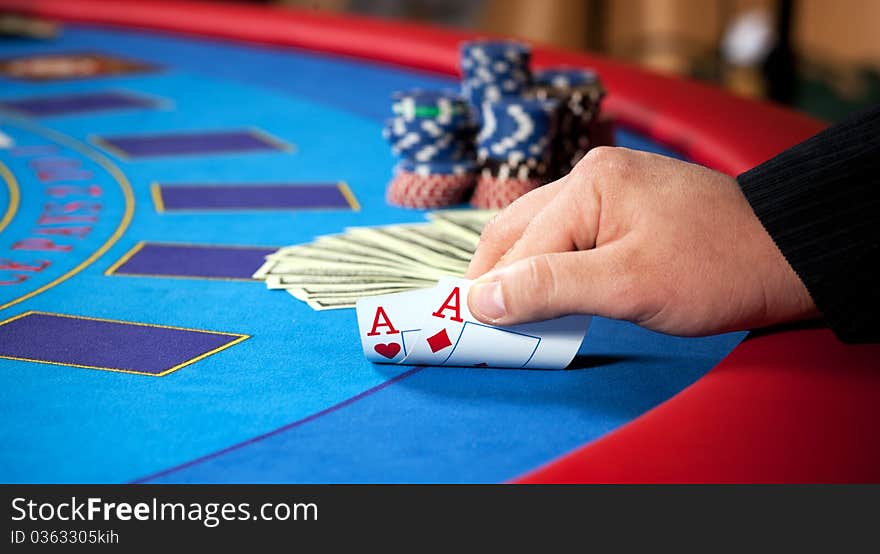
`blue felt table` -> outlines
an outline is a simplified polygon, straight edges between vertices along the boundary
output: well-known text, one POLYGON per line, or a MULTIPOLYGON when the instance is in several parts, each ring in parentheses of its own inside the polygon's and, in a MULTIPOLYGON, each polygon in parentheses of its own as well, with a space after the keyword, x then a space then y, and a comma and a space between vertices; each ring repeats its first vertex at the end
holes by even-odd
MULTIPOLYGON (((55 156, 78 160, 101 190, 99 215, 68 252, 29 253, 28 261, 50 260, 51 264, 22 283, 0 286, 0 331, 0 436, 0 482, 285 482, 496 482, 511 479, 632 420, 702 377, 742 339, 742 333, 687 340, 650 332, 626 323, 596 319, 572 368, 561 372, 376 366, 363 360, 353 310, 316 312, 285 294, 245 279, 185 278, 124 272, 124 256, 143 243, 273 248, 298 243, 351 226, 423 221, 423 212, 389 207, 382 197, 394 160, 380 132, 392 91, 414 87, 449 87, 457 84, 444 78, 386 66, 295 51, 73 25, 56 42, 8 41, 0 45, 0 58, 52 52, 102 52, 156 66, 153 71, 79 80, 32 82, 0 77, 0 102, 75 93, 123 92, 152 102, 105 111, 35 116, 9 110, 0 113, 0 130, 32 153, 0 148, 0 161, 7 170, 0 191, 0 215, 13 214, 0 235, 0 259, 24 255, 14 245, 39 236, 37 225, 52 198, 33 163, 39 148, 52 148, 55 156), (214 332, 237 339, 231 344, 160 377, 33 361, 34 355, 13 356, 58 332, 45 316, 3 335, 29 311, 214 332), (304 210, 160 210, 152 185, 313 183, 347 183, 360 209, 304 210), (123 155, 100 138, 153 133, 189 133, 249 128, 283 146, 259 150, 140 158, 123 155)), ((617 131, 618 144, 675 155, 637 134, 617 131)), ((170 340, 141 353, 147 359, 175 346, 170 340)), ((88 357, 106 345, 70 345, 88 357)), ((0 281, 11 280, 18 272, 0 269, 0 281)))

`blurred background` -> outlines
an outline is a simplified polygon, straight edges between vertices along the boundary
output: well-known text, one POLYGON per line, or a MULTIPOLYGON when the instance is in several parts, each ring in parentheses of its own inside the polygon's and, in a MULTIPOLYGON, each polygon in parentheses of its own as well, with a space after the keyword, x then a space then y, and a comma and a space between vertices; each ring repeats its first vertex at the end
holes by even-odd
POLYGON ((743 96, 771 99, 830 121, 880 100, 880 0, 263 0, 267 3, 324 11, 357 13, 375 17, 414 21, 508 35, 530 41, 585 50, 628 61, 665 73, 688 76, 715 83, 743 96))

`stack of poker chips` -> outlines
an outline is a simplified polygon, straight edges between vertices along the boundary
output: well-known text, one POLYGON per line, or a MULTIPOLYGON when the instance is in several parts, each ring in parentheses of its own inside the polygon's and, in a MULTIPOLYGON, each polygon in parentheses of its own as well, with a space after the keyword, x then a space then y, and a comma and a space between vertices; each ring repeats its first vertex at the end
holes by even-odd
POLYGON ((417 90, 395 94, 393 108, 395 117, 387 122, 384 131, 394 153, 401 158, 387 192, 388 202, 404 207, 435 208, 463 202, 472 188, 471 205, 485 209, 502 208, 537 187, 566 175, 591 148, 612 143, 612 122, 599 113, 604 90, 595 71, 578 68, 548 68, 532 73, 530 67, 531 51, 527 45, 513 41, 477 40, 461 44, 462 93, 417 90))
POLYGON ((556 99, 560 103, 554 152, 553 168, 551 168, 552 180, 567 175, 577 163, 592 147, 609 142, 607 137, 598 137, 600 100, 604 97, 604 89, 595 72, 589 69, 569 68, 549 68, 535 72, 532 93, 538 99, 556 99))
POLYGON ((398 206, 423 209, 441 207, 460 203, 473 187, 477 165, 474 160, 419 163, 403 159, 397 166, 394 177, 389 185, 386 195, 387 202, 398 206))
POLYGON ((522 195, 546 183, 552 177, 553 153, 558 122, 559 102, 551 98, 544 99, 516 97, 482 103, 482 127, 477 137, 478 147, 478 159, 481 169, 471 203, 475 208, 492 209, 505 207, 522 195))
POLYGON ((460 203, 473 187, 476 173, 474 138, 477 130, 469 103, 455 92, 417 90, 394 93, 392 108, 395 116, 386 122, 382 135, 391 143, 393 153, 401 158, 387 190, 386 197, 389 203, 399 206, 417 208, 435 208, 460 203))
POLYGON ((460 50, 463 94, 479 114, 483 102, 494 102, 506 97, 515 97, 523 95, 529 88, 531 84, 530 62, 531 52, 527 45, 513 41, 499 41, 478 40, 463 43, 460 50))

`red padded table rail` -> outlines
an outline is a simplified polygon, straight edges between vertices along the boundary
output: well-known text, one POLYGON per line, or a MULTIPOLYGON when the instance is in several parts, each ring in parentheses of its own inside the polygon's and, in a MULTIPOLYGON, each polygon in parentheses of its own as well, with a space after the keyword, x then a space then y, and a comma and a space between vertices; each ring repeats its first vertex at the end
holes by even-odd
MULTIPOLYGON (((880 345, 846 346, 825 329, 777 332, 746 340, 718 366, 686 390, 622 428, 518 479, 523 482, 880 482, 880 345)), ((452 75, 458 74, 458 44, 477 35, 408 24, 243 5, 161 1, 117 2, 110 0, 0 0, 0 7, 62 20, 140 28, 302 48, 452 75)), ((665 77, 591 55, 539 47, 534 52, 535 66, 560 65, 595 67, 610 92, 604 107, 622 123, 674 148, 692 160, 731 174, 742 172, 822 129, 822 123, 774 105, 733 97, 720 89, 686 80, 665 77)))
MULTIPOLYGON (((341 17, 312 12, 231 4, 211 4, 184 1, 42 0, 0 0, 0 6, 28 13, 65 20, 137 27, 296 47, 391 63, 447 74, 458 74, 458 46, 461 41, 474 38, 475 34, 379 20, 341 17)), ((694 82, 666 77, 636 69, 628 65, 581 53, 538 47, 534 53, 535 66, 556 65, 591 66, 598 71, 610 92, 606 106, 623 124, 631 126, 676 149, 693 160, 732 174, 742 172, 820 130, 822 124, 810 118, 772 105, 734 97, 719 89, 694 82)))
POLYGON ((523 482, 615 482, 619 483, 740 482, 874 482, 880 480, 880 401, 880 372, 877 345, 844 345, 825 329, 783 332, 746 340, 703 378, 677 396, 611 434, 519 479, 523 482))

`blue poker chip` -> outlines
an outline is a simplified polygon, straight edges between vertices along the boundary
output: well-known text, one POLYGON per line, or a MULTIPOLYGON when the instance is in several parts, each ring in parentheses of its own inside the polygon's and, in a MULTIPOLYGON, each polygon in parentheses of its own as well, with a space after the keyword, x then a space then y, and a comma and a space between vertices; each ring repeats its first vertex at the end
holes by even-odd
POLYGON ((551 146, 555 132, 559 102, 553 99, 515 98, 504 98, 497 102, 487 102, 483 104, 482 127, 477 136, 478 147, 484 157, 505 157, 512 154, 526 158, 542 158, 551 146))
POLYGON ((497 102, 506 98, 518 98, 524 96, 530 88, 522 84, 513 88, 505 88, 496 84, 490 85, 485 85, 472 87, 465 84, 463 87, 463 94, 466 96, 473 107, 473 120, 480 126, 483 118, 480 107, 487 102, 497 102))
POLYGON ((517 97, 504 97, 495 102, 483 102, 482 107, 482 126, 478 137, 495 136, 505 137, 511 134, 520 134, 527 132, 531 135, 540 135, 551 130, 555 123, 559 107, 559 101, 555 99, 544 99, 517 97))
POLYGON ((467 152, 473 150, 473 145, 461 141, 440 141, 433 143, 414 144, 403 142, 392 145, 392 152, 397 155, 407 159, 422 161, 457 160, 467 156, 467 152))
POLYGON ((430 142, 418 142, 408 141, 406 137, 391 145, 392 152, 398 156, 423 162, 449 160, 459 160, 469 157, 475 148, 474 141, 470 140, 449 139, 430 142))
POLYGON ((475 120, 481 120, 483 116, 479 112, 479 107, 485 102, 494 102, 506 97, 523 96, 532 86, 532 76, 529 68, 531 53, 530 48, 521 42, 505 40, 477 40, 463 43, 460 45, 462 77, 462 93, 476 110, 475 120))
POLYGON ((453 102, 459 102, 463 99, 453 89, 426 89, 416 88, 411 90, 393 92, 391 96, 393 101, 397 101, 407 99, 413 99, 418 106, 431 106, 436 105, 439 100, 447 100, 453 102))
POLYGON ((506 71, 499 71, 497 67, 489 66, 476 66, 469 70, 464 68, 462 71, 462 87, 473 88, 478 88, 490 86, 497 86, 509 91, 530 86, 533 81, 531 73, 527 65, 511 68, 506 71))
POLYGON ((430 162, 460 161, 469 159, 474 157, 475 148, 473 143, 469 143, 457 142, 458 143, 448 144, 426 145, 421 147, 408 149, 406 152, 399 153, 405 159, 423 163, 430 162))
POLYGON ((476 134, 476 128, 473 126, 461 127, 456 129, 448 130, 429 125, 423 126, 403 126, 396 123, 385 124, 382 130, 382 134, 390 143, 394 144, 403 140, 409 143, 420 144, 425 144, 463 140, 466 141, 473 141, 476 134))
POLYGON ((579 87, 587 85, 596 85, 599 81, 598 75, 594 70, 587 68, 558 67, 556 68, 547 68, 534 72, 534 83, 537 85, 549 86, 559 88, 566 88, 579 87))
POLYGON ((398 170, 408 171, 421 174, 456 175, 470 174, 477 171, 477 162, 472 159, 468 159, 457 161, 444 161, 422 162, 406 159, 400 161, 397 165, 398 170))
POLYGON ((511 64, 507 62, 495 62, 488 65, 472 65, 466 68, 462 68, 462 75, 464 80, 472 80, 480 82, 491 83, 497 82, 505 80, 523 81, 527 82, 531 81, 532 77, 528 64, 511 64))
POLYGON ((392 94, 392 112, 398 117, 407 121, 412 121, 422 119, 428 119, 436 121, 441 124, 453 124, 459 121, 470 119, 471 111, 468 101, 456 92, 448 90, 433 90, 413 89, 408 91, 400 91, 392 94))
POLYGON ((499 96, 521 94, 532 82, 530 70, 530 51, 527 45, 513 41, 497 41, 479 40, 461 44, 461 53, 462 87, 465 95, 472 104, 477 106, 484 100, 496 100, 499 96))
POLYGON ((468 69, 471 64, 489 65, 496 61, 507 61, 520 64, 529 60, 531 56, 531 49, 526 43, 510 40, 496 40, 481 39, 462 43, 460 49, 463 70, 468 69))
POLYGON ((412 133, 427 137, 437 137, 447 134, 466 134, 475 130, 476 126, 471 117, 460 118, 445 122, 441 122, 434 119, 424 118, 418 118, 410 120, 400 117, 386 119, 383 126, 383 136, 390 137, 400 137, 412 133))
POLYGON ((392 152, 396 155, 425 162, 435 160, 457 160, 467 157, 467 153, 475 149, 476 126, 471 122, 448 130, 432 120, 419 120, 407 121, 400 118, 394 118, 387 121, 382 130, 383 135, 391 146, 392 152))

